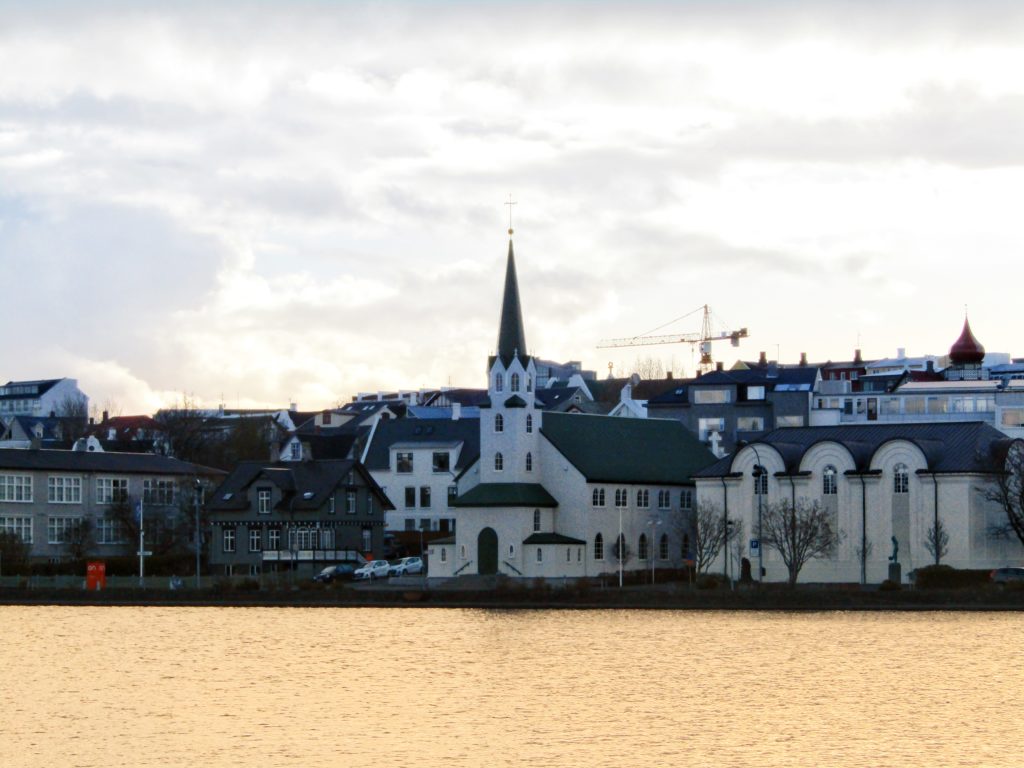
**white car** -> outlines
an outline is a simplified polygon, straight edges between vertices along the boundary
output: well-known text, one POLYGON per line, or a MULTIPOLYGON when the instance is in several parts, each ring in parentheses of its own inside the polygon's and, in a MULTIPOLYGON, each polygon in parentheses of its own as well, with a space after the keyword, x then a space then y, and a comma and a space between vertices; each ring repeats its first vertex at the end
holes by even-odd
POLYGON ((397 561, 390 566, 389 571, 389 576, 398 576, 423 573, 424 567, 423 560, 419 557, 405 557, 397 561))
POLYGON ((379 578, 386 578, 389 574, 390 565, 387 560, 382 559, 380 560, 374 560, 367 563, 354 571, 353 577, 357 580, 373 580, 379 578))

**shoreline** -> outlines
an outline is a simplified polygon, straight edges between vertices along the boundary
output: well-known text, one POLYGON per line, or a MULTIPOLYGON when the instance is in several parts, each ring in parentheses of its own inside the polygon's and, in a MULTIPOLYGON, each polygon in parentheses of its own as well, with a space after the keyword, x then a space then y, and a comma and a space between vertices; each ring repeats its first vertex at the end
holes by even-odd
POLYGON ((599 589, 586 594, 555 592, 540 594, 526 590, 501 593, 410 588, 388 589, 356 589, 228 591, 210 595, 209 591, 116 589, 94 592, 60 589, 0 589, 0 605, 17 606, 203 607, 388 608, 459 608, 499 610, 606 610, 610 609, 651 610, 806 612, 837 611, 905 611, 1010 612, 1024 611, 1024 590, 835 590, 813 587, 793 590, 702 590, 599 589))

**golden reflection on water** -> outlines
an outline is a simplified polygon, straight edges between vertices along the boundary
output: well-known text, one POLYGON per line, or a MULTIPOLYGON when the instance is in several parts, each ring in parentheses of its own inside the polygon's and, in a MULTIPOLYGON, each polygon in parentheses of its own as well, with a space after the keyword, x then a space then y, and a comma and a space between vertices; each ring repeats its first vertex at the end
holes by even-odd
POLYGON ((888 766, 1019 766, 1023 764, 1021 614, 877 613, 760 614, 720 612, 361 609, 0 607, 0 657, 3 668, 0 766, 416 766, 888 766))

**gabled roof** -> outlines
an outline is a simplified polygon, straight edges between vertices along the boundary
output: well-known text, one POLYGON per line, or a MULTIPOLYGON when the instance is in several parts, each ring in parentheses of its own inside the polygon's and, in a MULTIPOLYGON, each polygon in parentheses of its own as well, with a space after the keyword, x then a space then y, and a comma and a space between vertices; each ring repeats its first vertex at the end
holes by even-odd
POLYGON ((384 471, 390 469, 390 449, 395 444, 428 444, 461 442, 462 446, 456 465, 451 469, 457 473, 466 467, 478 458, 480 447, 480 420, 472 418, 461 418, 457 420, 431 420, 409 419, 383 421, 378 424, 365 459, 367 468, 373 471, 384 471))
POLYGON ((481 483, 467 491, 452 502, 452 506, 459 507, 542 507, 551 508, 559 506, 557 501, 541 484, 515 483, 481 483))
POLYGON ((206 507, 211 511, 241 511, 249 509, 256 499, 247 497, 247 492, 250 487, 262 481, 270 482, 282 490, 282 498, 276 508, 280 510, 309 511, 320 509, 327 501, 328 496, 340 485, 344 485, 350 472, 357 472, 376 496, 384 509, 394 509, 380 487, 360 463, 349 460, 329 460, 325 461, 275 462, 241 461, 210 497, 206 507))
POLYGON ((819 372, 818 366, 810 366, 770 367, 758 366, 753 368, 724 371, 713 371, 690 381, 689 386, 694 387, 720 385, 731 385, 764 386, 774 389, 781 385, 814 385, 819 372))
POLYGON ((543 412, 541 434, 591 482, 653 483, 664 484, 689 484, 694 473, 716 461, 712 453, 678 421, 665 419, 638 419, 543 412))
POLYGON ((532 534, 522 541, 523 545, 557 545, 561 544, 570 545, 582 545, 587 543, 585 541, 554 532, 540 532, 532 534))
POLYGON ((105 453, 63 450, 0 449, 0 469, 9 469, 136 474, 165 474, 185 476, 208 476, 226 474, 220 470, 193 464, 169 457, 146 453, 105 453))
MULTIPOLYGON (((775 449, 783 459, 787 473, 797 472, 805 454, 815 445, 826 442, 835 442, 847 448, 859 472, 867 471, 876 452, 887 442, 902 440, 915 444, 925 456, 928 472, 942 473, 961 472, 992 472, 992 455, 1008 441, 1003 433, 985 422, 944 422, 917 424, 856 424, 814 427, 779 428, 751 441, 752 445, 768 445, 775 449)), ((734 454, 699 472, 697 477, 719 477, 731 475, 734 454)))

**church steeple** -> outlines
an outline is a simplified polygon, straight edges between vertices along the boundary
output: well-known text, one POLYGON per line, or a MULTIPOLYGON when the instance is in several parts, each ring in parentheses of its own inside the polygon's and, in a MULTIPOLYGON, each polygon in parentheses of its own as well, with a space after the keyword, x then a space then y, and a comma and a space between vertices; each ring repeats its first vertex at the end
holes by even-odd
POLYGON ((513 244, 510 237, 497 349, 497 355, 506 367, 516 355, 523 361, 527 359, 527 353, 513 249, 513 244))

